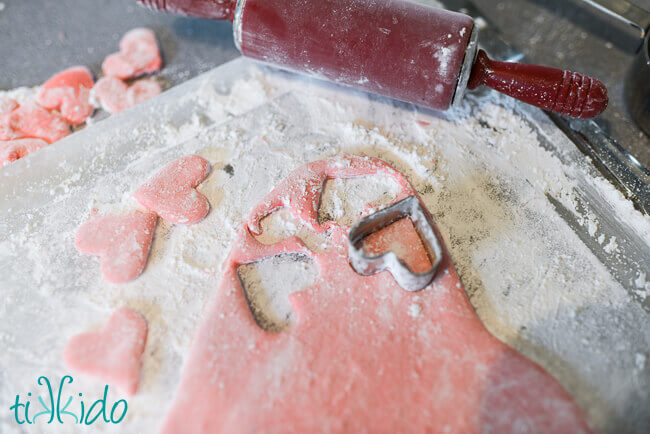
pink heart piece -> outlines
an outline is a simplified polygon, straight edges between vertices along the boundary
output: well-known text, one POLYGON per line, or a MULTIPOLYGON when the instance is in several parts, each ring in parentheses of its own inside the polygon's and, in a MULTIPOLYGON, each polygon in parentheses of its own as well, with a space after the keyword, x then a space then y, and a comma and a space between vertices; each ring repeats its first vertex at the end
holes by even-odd
POLYGON ((104 327, 100 331, 83 333, 72 337, 65 346, 63 354, 64 362, 68 368, 74 371, 96 377, 110 384, 114 385, 128 395, 134 395, 137 390, 140 377, 141 363, 141 357, 145 347, 148 329, 146 321, 140 314, 124 306, 113 313, 104 327))
POLYGON ((2 97, 0 97, 0 114, 12 112, 11 111, 18 107, 18 103, 14 100, 10 98, 2 97))
POLYGON ((140 275, 146 265, 152 240, 157 218, 156 214, 136 212, 125 216, 113 216, 95 217, 83 224, 76 232, 75 245, 78 251, 84 254, 98 255, 101 259, 101 271, 106 281, 114 283, 122 283, 130 281, 140 275))
POLYGON ((42 107, 49 110, 59 110, 63 118, 72 125, 78 125, 84 122, 93 112, 93 108, 89 101, 90 91, 94 85, 94 81, 91 72, 85 67, 78 66, 72 67, 60 72, 52 77, 43 84, 37 93, 36 98, 36 102, 42 107))
POLYGON ((152 78, 144 78, 146 79, 141 79, 132 84, 128 89, 127 94, 127 100, 130 108, 131 107, 151 98, 161 93, 162 89, 160 83, 156 80, 152 78))
POLYGON ((103 108, 112 114, 118 113, 161 93, 162 89, 159 83, 154 79, 142 79, 129 86, 121 80, 114 77, 107 76, 99 79, 93 90, 96 97, 101 104, 103 108))
POLYGON ((39 138, 44 140, 50 144, 66 136, 70 133, 70 127, 67 122, 55 113, 51 113, 31 101, 21 105, 14 104, 12 109, 0 113, 0 140, 11 140, 25 138, 39 138))
POLYGON ((154 32, 146 28, 136 28, 126 33, 120 41, 120 52, 108 56, 104 61, 102 67, 104 74, 122 79, 130 79, 144 74, 148 74, 159 71, 162 65, 162 61, 159 49, 154 32))
POLYGON ((169 164, 134 192, 133 196, 144 206, 166 220, 178 224, 193 224, 203 219, 209 211, 209 202, 207 198, 196 190, 197 186, 207 178, 211 170, 211 166, 208 161, 197 155, 189 155, 169 164))
POLYGON ((33 152, 48 145, 48 143, 40 139, 17 139, 19 140, 7 141, 0 141, 0 167, 4 166, 33 152))

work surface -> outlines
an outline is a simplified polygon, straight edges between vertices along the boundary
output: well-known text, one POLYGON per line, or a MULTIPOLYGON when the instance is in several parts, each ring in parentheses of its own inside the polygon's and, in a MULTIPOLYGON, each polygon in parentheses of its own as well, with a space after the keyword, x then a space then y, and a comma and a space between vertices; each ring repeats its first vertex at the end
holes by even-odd
MULTIPOLYGON (((231 23, 192 19, 151 12, 135 4, 135 0, 58 0, 54 2, 3 0, 4 9, 0 11, 0 59, 8 59, 0 64, 0 89, 37 85, 65 67, 78 64, 90 67, 95 73, 99 73, 101 62, 107 54, 114 52, 120 37, 133 27, 146 26, 153 28, 160 39, 166 65, 163 74, 171 85, 175 85, 236 57, 238 53, 234 45, 231 23)), ((473 2, 503 34, 509 43, 521 50, 531 62, 578 71, 600 78, 609 89, 611 106, 599 119, 599 125, 630 152, 645 166, 650 168, 650 139, 636 128, 623 103, 623 78, 634 58, 626 41, 603 17, 577 0, 482 0, 473 2)), ((650 0, 634 0, 637 5, 650 9, 650 0)), ((454 7, 462 5, 464 0, 441 1, 454 7)))
MULTIPOLYGON (((0 330, 2 378, 0 400, 5 403, 34 383, 36 374, 62 375, 61 350, 68 336, 98 324, 114 307, 125 304, 143 312, 150 324, 151 332, 141 392, 129 406, 141 427, 160 422, 176 385, 180 364, 203 306, 215 289, 218 274, 237 226, 250 207, 291 170, 310 160, 346 152, 384 157, 410 178, 438 223, 475 309, 493 334, 535 360, 556 376, 586 411, 593 424, 603 432, 647 432, 650 425, 650 325, 647 271, 650 267, 650 223, 634 211, 542 113, 492 95, 472 96, 458 112, 437 114, 271 71, 257 76, 248 61, 237 60, 139 107, 92 126, 0 172, 0 284, 6 297, 0 315, 9 326, 0 330), (127 207, 129 192, 165 163, 188 152, 198 152, 212 162, 215 171, 204 187, 213 207, 204 227, 175 229, 163 223, 157 230, 152 258, 144 276, 123 288, 102 283, 95 258, 79 256, 72 245, 74 231, 87 217, 92 206, 109 213, 127 207), (30 324, 18 329, 12 324, 30 324)), ((105 55, 114 51, 120 36, 134 26, 151 26, 160 37, 167 66, 162 74, 175 85, 238 55, 232 44, 231 25, 155 14, 132 5, 130 0, 100 2, 64 0, 42 4, 38 13, 27 14, 37 2, 6 1, 0 16, 0 32, 16 26, 29 31, 2 33, 1 58, 8 51, 11 61, 1 65, 0 88, 37 84, 66 65, 85 64, 97 70, 105 55), (89 25, 86 18, 102 8, 101 18, 89 25), (16 51, 10 44, 21 42, 27 51, 16 51)), ((570 67, 542 42, 558 22, 537 3, 524 2, 523 17, 544 16, 532 36, 548 63, 570 67)), ((485 1, 482 7, 492 7, 507 33, 532 29, 525 20, 509 18, 504 2, 485 1)), ((613 45, 609 61, 623 70, 628 55, 613 45)), ((79 379, 91 391, 95 383, 79 379)))
MULTIPOLYGON (((589 163, 541 112, 492 94, 469 98, 461 108, 443 116, 373 96, 253 66, 252 62, 238 59, 125 112, 91 126, 3 169, 0 175, 0 281, 5 301, 0 316, 6 320, 0 334, 2 375, 0 399, 8 403, 17 392, 35 385, 35 372, 62 376, 61 350, 70 335, 95 326, 115 307, 126 305, 144 314, 150 327, 140 393, 129 401, 135 431, 160 424, 177 384, 180 367, 205 304, 214 293, 223 262, 241 222, 255 204, 290 171, 307 162, 346 152, 385 158, 408 177, 435 218, 474 308, 491 333, 541 364, 558 378, 586 412, 592 424, 603 432, 647 432, 650 401, 650 313, 646 272, 650 267, 650 222, 593 170, 589 163), (198 153, 213 163, 213 175, 200 187, 213 207, 206 220, 195 226, 181 227, 161 222, 156 230, 152 254, 144 274, 130 284, 113 286, 102 281, 96 258, 80 256, 74 247, 74 232, 95 207, 101 213, 117 213, 134 208, 130 193, 163 164, 188 153, 198 153)), ((344 201, 367 190, 363 183, 345 187, 333 196, 344 201)), ((78 387, 94 392, 98 383, 79 377, 78 387)))

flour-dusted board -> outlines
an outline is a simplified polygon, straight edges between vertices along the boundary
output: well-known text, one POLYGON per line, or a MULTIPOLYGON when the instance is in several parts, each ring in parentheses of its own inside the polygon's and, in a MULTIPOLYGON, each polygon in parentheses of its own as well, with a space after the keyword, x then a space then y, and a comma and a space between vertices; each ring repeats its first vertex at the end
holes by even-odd
MULTIPOLYGON (((62 349, 71 335, 101 326, 116 307, 126 305, 142 313, 150 324, 139 393, 129 400, 129 413, 121 425, 93 424, 92 430, 148 432, 158 429, 177 385, 181 366, 204 306, 216 290, 220 269, 240 223, 258 201, 292 170, 312 160, 344 153, 371 155, 386 160, 409 177, 438 224, 475 309, 492 333, 539 363, 557 377, 587 413, 594 427, 607 433, 623 430, 642 432, 650 426, 650 288, 646 274, 650 268, 650 222, 601 177, 543 113, 489 93, 469 96, 463 106, 449 113, 436 113, 263 67, 240 58, 177 87, 137 107, 93 125, 0 171, 0 346, 0 402, 12 405, 16 394, 41 391, 35 382, 40 374, 56 379, 68 373, 62 363, 62 349), (94 207, 104 214, 139 208, 129 194, 166 163, 189 153, 197 153, 212 162, 213 173, 198 189, 210 199, 211 212, 203 222, 186 228, 158 221, 151 256, 143 275, 131 283, 116 286, 102 281, 97 258, 78 254, 73 245, 74 232, 94 207)), ((75 375, 74 388, 89 396, 101 396, 103 382, 75 375)), ((21 432, 9 412, 1 412, 0 432, 21 432)), ((352 195, 364 186, 357 180, 357 187, 341 190, 341 196, 352 195)), ((47 427, 69 433, 73 428, 64 424, 47 427)))

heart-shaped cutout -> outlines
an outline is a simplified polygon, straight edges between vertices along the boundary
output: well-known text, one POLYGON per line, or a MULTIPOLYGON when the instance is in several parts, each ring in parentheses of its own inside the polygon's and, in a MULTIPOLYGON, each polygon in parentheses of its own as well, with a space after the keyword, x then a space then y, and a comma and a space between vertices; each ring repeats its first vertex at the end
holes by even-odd
POLYGON ((123 283, 135 279, 143 270, 147 261, 157 218, 156 214, 136 212, 125 216, 106 216, 93 218, 82 225, 76 232, 75 245, 78 251, 84 254, 98 255, 101 259, 101 270, 105 280, 114 283, 123 283))
POLYGON ((63 356, 64 362, 68 368, 76 372, 96 377, 109 384, 114 385, 128 395, 134 395, 137 390, 140 377, 141 363, 141 357, 145 347, 148 329, 146 321, 140 314, 124 306, 113 313, 104 327, 100 331, 83 333, 72 337, 64 348, 63 356))
POLYGON ((207 198, 196 190, 197 186, 207 178, 211 170, 211 166, 208 161, 197 155, 189 155, 169 164, 134 192, 133 196, 144 206, 169 222, 188 225, 196 223, 204 218, 209 210, 209 202, 207 198))
POLYGON ((16 160, 24 157, 32 152, 33 152, 48 145, 44 140, 38 139, 17 139, 19 140, 7 141, 0 141, 0 167, 5 166, 16 160))
POLYGON ((129 86, 121 80, 117 78, 108 76, 99 79, 93 90, 95 97, 104 109, 112 114, 118 113, 161 93, 162 89, 159 83, 154 79, 145 79, 139 80, 129 86))
POLYGON ((36 102, 42 107, 49 110, 59 110, 63 118, 72 125, 78 125, 83 123, 93 112, 93 108, 89 101, 90 91, 93 87, 94 81, 91 73, 86 67, 76 66, 67 69, 58 73, 45 82, 40 88, 36 96, 36 102))
POLYGON ((120 41, 120 52, 108 56, 104 61, 102 67, 104 75, 116 77, 122 79, 128 79, 137 77, 144 74, 149 74, 160 70, 162 65, 162 61, 159 49, 154 32, 146 28, 137 28, 126 33, 120 41))
POLYGON ((56 141, 61 139, 70 133, 70 127, 65 120, 56 114, 50 112, 31 101, 24 104, 19 105, 14 102, 11 109, 4 112, 0 111, 0 140, 12 140, 24 138, 37 138, 42 139, 51 144, 56 141))

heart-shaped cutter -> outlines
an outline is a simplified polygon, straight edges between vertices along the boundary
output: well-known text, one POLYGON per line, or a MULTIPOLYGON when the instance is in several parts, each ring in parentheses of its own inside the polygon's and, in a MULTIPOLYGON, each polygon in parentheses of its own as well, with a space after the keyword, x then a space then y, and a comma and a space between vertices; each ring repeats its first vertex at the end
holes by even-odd
POLYGON ((434 230, 435 224, 427 211, 416 196, 410 196, 359 220, 350 228, 348 236, 348 260, 353 269, 361 275, 373 275, 382 271, 388 270, 403 289, 413 292, 423 289, 433 281, 442 257, 442 249, 434 230), (408 267, 393 251, 371 256, 364 251, 362 243, 366 237, 406 217, 410 218, 428 254, 432 264, 430 269, 421 273, 414 273, 408 267))

